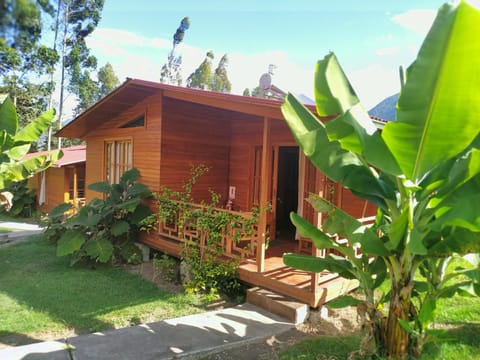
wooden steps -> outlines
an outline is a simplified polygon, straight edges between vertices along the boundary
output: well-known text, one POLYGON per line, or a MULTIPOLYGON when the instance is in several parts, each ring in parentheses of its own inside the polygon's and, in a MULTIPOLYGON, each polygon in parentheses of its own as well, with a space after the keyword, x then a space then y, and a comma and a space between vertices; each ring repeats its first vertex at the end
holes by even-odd
POLYGON ((247 294, 247 302, 253 304, 273 313, 283 317, 295 324, 303 323, 308 317, 309 313, 309 306, 306 304, 293 299, 284 295, 279 294, 263 288, 257 287, 248 289, 247 294))

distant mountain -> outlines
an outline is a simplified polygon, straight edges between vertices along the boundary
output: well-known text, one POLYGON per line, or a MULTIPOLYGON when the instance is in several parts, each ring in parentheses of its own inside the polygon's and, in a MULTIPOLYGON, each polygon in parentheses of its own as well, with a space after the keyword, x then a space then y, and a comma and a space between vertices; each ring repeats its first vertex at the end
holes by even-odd
POLYGON ((383 119, 392 121, 395 120, 395 109, 399 94, 398 93, 386 98, 379 103, 370 110, 368 111, 370 115, 378 117, 383 119))
POLYGON ((301 94, 297 94, 295 95, 300 101, 302 103, 306 105, 315 105, 315 101, 313 100, 309 97, 302 93, 301 94))

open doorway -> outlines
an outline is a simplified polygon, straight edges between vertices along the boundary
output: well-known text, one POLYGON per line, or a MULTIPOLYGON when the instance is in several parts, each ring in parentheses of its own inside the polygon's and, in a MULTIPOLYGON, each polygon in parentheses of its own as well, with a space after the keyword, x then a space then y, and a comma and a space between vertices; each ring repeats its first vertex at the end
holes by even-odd
POLYGON ((292 146, 282 146, 278 148, 278 166, 277 179, 275 219, 276 238, 283 240, 294 240, 295 234, 295 227, 291 222, 289 216, 290 212, 297 211, 298 201, 299 152, 298 147, 292 146))

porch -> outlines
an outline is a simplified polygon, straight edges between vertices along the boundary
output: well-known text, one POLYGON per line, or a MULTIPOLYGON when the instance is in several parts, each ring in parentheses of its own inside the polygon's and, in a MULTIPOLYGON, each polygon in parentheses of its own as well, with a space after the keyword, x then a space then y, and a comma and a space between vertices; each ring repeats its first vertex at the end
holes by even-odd
POLYGON ((294 232, 271 241, 263 248, 262 261, 258 262, 258 245, 259 235, 255 215, 249 212, 239 212, 216 208, 212 210, 197 204, 189 204, 174 202, 177 206, 173 217, 159 223, 158 230, 158 238, 152 241, 148 238, 143 241, 147 244, 176 257, 181 257, 185 244, 198 246, 202 252, 207 245, 208 233, 197 225, 198 216, 199 212, 209 212, 208 216, 228 213, 231 219, 223 229, 221 239, 217 244, 224 259, 229 258, 239 260, 238 273, 241 280, 246 283, 255 286, 259 286, 293 298, 314 307, 320 306, 324 303, 352 290, 358 286, 357 281, 350 281, 340 278, 337 274, 326 271, 319 274, 294 269, 285 265, 282 258, 284 253, 311 253, 320 256, 324 256, 325 252, 319 251, 306 238, 302 241, 296 240, 294 232), (187 211, 189 216, 184 217, 187 211))

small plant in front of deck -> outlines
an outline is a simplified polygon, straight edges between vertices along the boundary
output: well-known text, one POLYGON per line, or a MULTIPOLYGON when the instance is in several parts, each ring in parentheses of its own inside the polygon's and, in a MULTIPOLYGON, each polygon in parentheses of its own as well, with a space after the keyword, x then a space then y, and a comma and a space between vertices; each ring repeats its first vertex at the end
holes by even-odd
MULTIPOLYGON (((237 268, 241 259, 237 256, 222 259, 227 233, 230 229, 234 229, 239 220, 238 215, 225 211, 219 210, 217 208, 220 198, 215 192, 211 191, 211 201, 207 204, 203 203, 203 209, 195 213, 196 225, 196 229, 205 236, 205 243, 203 247, 199 247, 199 243, 186 241, 184 245, 182 260, 187 264, 190 271, 190 278, 184 285, 187 292, 202 292, 206 294, 210 294, 223 293, 231 298, 238 299, 244 296, 245 290, 245 286, 240 282, 237 272, 237 268)), ((257 223, 258 219, 253 218, 249 221, 257 223)), ((238 233, 234 233, 233 241, 236 241, 235 237, 238 233)))
POLYGON ((184 263, 183 269, 188 269, 188 275, 184 285, 187 292, 203 292, 209 294, 216 294, 220 292, 236 299, 244 294, 244 285, 240 283, 236 269, 240 261, 239 257, 223 258, 225 236, 229 230, 235 243, 240 240, 241 235, 252 235, 258 220, 259 211, 254 209, 252 218, 246 219, 238 214, 222 210, 217 208, 221 197, 211 190, 211 199, 209 203, 202 203, 200 207, 193 205, 192 189, 200 177, 208 171, 208 167, 201 165, 192 167, 191 176, 184 184, 181 191, 173 191, 168 188, 164 188, 161 193, 155 195, 158 210, 157 214, 151 215, 150 222, 157 221, 168 227, 178 229, 178 236, 182 238, 184 245, 182 258, 184 263), (200 237, 206 242, 202 246, 200 237))
POLYGON ((144 185, 137 182, 140 175, 136 168, 129 170, 123 174, 118 184, 110 184, 106 182, 100 182, 89 185, 89 189, 105 194, 105 199, 94 198, 76 214, 59 223, 65 213, 70 207, 66 204, 61 204, 51 212, 50 223, 45 232, 45 236, 56 243, 58 256, 71 255, 71 265, 83 260, 104 263, 111 261, 123 261, 131 263, 137 263, 141 261, 141 251, 134 243, 145 218, 151 214, 150 208, 141 202, 151 196, 150 190, 144 185))
POLYGON ((475 34, 480 33, 480 11, 465 1, 443 5, 420 50, 416 61, 408 68, 396 109, 396 120, 385 125, 380 134, 365 111, 333 54, 318 62, 315 80, 317 114, 335 118, 323 124, 289 93, 281 110, 296 139, 311 162, 331 180, 340 182, 357 196, 370 201, 379 208, 374 228, 369 228, 321 197, 313 196, 309 200, 316 210, 326 216, 320 230, 295 214, 290 217, 301 235, 312 239, 317 248, 332 250, 343 257, 331 253, 324 258, 315 258, 292 254, 284 255, 286 265, 309 271, 329 270, 345 278, 358 280, 366 299, 362 301, 346 296, 335 305, 356 305, 368 331, 362 346, 371 353, 391 359, 404 359, 420 356, 425 342, 437 340, 428 326, 434 321, 437 299, 457 295, 480 296, 480 135, 480 88, 474 80, 480 78, 480 48, 475 34), (448 271, 449 259, 463 256, 471 263, 448 271), (375 291, 386 278, 389 292, 379 295, 375 291), (334 235, 347 240, 348 246, 332 240, 334 235))
POLYGON ((171 282, 176 282, 178 278, 177 269, 178 265, 177 260, 171 257, 166 254, 161 254, 163 255, 153 257, 153 261, 154 271, 153 280, 160 276, 165 280, 171 282))

